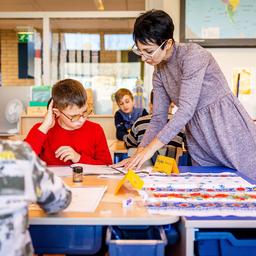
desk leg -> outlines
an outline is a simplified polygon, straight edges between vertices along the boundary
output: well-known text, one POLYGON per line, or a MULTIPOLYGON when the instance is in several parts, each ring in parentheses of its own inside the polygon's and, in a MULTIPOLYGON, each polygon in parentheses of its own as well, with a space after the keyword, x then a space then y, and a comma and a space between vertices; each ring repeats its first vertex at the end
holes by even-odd
POLYGON ((178 227, 180 235, 180 239, 177 245, 174 246, 173 251, 173 256, 194 256, 194 247, 195 229, 193 228, 186 228, 186 224, 183 217, 179 223, 178 227))
POLYGON ((186 239, 185 244, 186 256, 193 256, 194 254, 194 248, 195 236, 195 232, 194 228, 186 228, 185 233, 185 237, 186 239))

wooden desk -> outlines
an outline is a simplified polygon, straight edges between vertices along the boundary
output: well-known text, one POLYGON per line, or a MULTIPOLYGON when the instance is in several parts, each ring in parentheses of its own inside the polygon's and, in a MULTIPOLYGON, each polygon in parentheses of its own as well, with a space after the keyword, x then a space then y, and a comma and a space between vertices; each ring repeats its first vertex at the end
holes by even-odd
POLYGON ((127 149, 124 142, 123 141, 115 140, 114 140, 110 147, 110 150, 115 153, 127 153, 128 150, 127 149))
MULTIPOLYGON (((113 179, 106 179, 98 178, 95 176, 85 176, 83 184, 77 185, 81 188, 81 185, 88 186, 107 186, 107 190, 104 195, 96 211, 92 213, 86 213, 64 212, 53 215, 47 215, 41 210, 30 210, 29 215, 29 223, 33 225, 163 225, 177 222, 180 218, 176 216, 150 215, 142 203, 142 199, 135 190, 129 189, 129 187, 121 189, 120 194, 114 196, 114 190, 119 180, 113 179), (131 197, 135 200, 134 204, 129 208, 122 208, 122 201, 131 197)), ((72 181, 70 177, 63 178, 68 186, 77 186, 72 181)))
MULTIPOLYGON (((170 224, 178 221, 180 217, 174 216, 169 216, 151 215, 142 204, 142 201, 137 192, 128 188, 122 188, 119 195, 114 195, 114 190, 118 180, 104 179, 93 176, 85 176, 83 184, 77 185, 93 186, 107 186, 107 190, 104 195, 95 212, 91 213, 65 212, 53 215, 47 215, 41 210, 30 210, 29 215, 30 230, 36 254, 81 254, 86 255, 98 252, 105 242, 104 233, 105 226, 112 225, 135 225, 139 226, 150 225, 161 225, 170 224), (134 204, 129 208, 122 208, 122 201, 131 197, 134 199, 134 204)), ((68 186, 75 186, 69 177, 64 179, 68 186)))
POLYGON ((109 148, 109 150, 116 141, 116 139, 107 139, 107 143, 109 148))
MULTIPOLYGON (((179 218, 175 216, 150 215, 141 204, 141 199, 135 191, 128 188, 122 188, 121 193, 116 196, 113 194, 114 188, 118 181, 109 179, 100 179, 94 176, 86 176, 83 185, 90 186, 106 185, 108 188, 102 200, 94 213, 62 213, 55 215, 47 216, 41 211, 30 211, 30 224, 47 225, 162 225, 176 222, 179 218), (135 201, 135 205, 129 209, 122 208, 122 200, 129 197, 133 197, 135 201)), ((216 217, 182 217, 179 223, 180 235, 181 233, 179 242, 172 251, 172 255, 183 256, 193 256, 194 252, 195 234, 201 229, 205 229, 215 231, 216 228, 238 228, 236 229, 251 228, 256 229, 256 217, 236 217, 232 216, 222 217, 216 217)), ((223 167, 180 167, 180 172, 220 172, 231 171, 231 169, 223 167)), ((70 178, 65 178, 66 183, 71 186, 73 185, 70 178)))
POLYGON ((25 136, 23 135, 12 135, 8 136, 0 136, 0 139, 3 140, 24 140, 25 138, 25 136))

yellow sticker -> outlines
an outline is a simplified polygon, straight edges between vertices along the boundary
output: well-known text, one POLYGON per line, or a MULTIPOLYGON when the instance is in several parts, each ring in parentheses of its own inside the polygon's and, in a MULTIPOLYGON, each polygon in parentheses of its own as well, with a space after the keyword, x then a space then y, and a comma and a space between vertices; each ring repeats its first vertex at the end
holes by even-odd
POLYGON ((179 170, 176 162, 174 158, 166 157, 167 156, 158 155, 154 166, 153 169, 153 171, 162 172, 168 174, 166 175, 171 175, 169 174, 174 173, 178 174, 179 172, 179 170))
POLYGON ((0 153, 0 160, 15 160, 15 156, 14 152, 10 151, 3 151, 1 152, 0 153))
POLYGON ((115 194, 117 194, 122 186, 123 186, 126 181, 129 181, 131 185, 134 189, 141 189, 143 187, 144 183, 144 181, 132 170, 128 170, 128 171, 124 177, 123 178, 118 184, 115 190, 115 194))

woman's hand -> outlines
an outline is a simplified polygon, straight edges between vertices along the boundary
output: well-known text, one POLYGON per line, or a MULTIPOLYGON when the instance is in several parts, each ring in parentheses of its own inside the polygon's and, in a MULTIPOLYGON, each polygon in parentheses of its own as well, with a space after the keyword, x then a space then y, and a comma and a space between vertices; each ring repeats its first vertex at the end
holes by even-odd
POLYGON ((40 125, 38 129, 45 134, 47 134, 49 130, 49 129, 53 127, 55 123, 55 115, 53 109, 53 101, 51 101, 48 108, 47 113, 42 124, 40 125))
POLYGON ((142 165, 154 155, 155 151, 152 147, 148 146, 142 149, 143 150, 136 151, 136 153, 125 163, 124 168, 128 170, 129 169, 137 169, 141 168, 142 165))
MULTIPOLYGON (((125 167, 131 160, 131 158, 127 158, 117 163, 112 165, 114 168, 123 167, 125 167)), ((143 149, 143 147, 138 147, 136 151, 133 156, 139 152, 141 152, 143 149)))
POLYGON ((144 163, 152 157, 157 150, 164 146, 164 142, 163 144, 159 139, 155 138, 148 146, 144 148, 142 147, 138 147, 138 148, 134 155, 130 158, 124 160, 114 165, 114 167, 123 167, 126 169, 139 169, 143 164, 144 163))
POLYGON ((130 158, 127 158, 115 164, 111 165, 112 166, 115 168, 124 167, 127 163, 128 162, 130 161, 130 158))
POLYGON ((58 158, 63 161, 66 162, 69 160, 75 163, 79 162, 81 155, 75 151, 72 147, 68 146, 61 146, 55 151, 55 155, 57 159, 58 158))

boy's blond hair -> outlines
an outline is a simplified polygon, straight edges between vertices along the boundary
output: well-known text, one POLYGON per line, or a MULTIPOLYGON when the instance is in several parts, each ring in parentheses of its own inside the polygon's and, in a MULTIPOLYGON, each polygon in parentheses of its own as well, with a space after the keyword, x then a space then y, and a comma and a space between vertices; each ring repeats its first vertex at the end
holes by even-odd
POLYGON ((117 104, 119 105, 119 103, 125 95, 126 95, 130 96, 133 101, 133 96, 130 90, 129 90, 125 88, 122 88, 118 90, 115 94, 115 99, 117 104))
POLYGON ((77 105, 80 108, 84 106, 86 104, 87 100, 87 96, 86 91, 83 86, 79 81, 72 79, 63 79, 65 80, 61 80, 54 84, 53 88, 52 89, 52 96, 54 107, 60 109, 58 110, 62 110, 69 106, 77 105))

